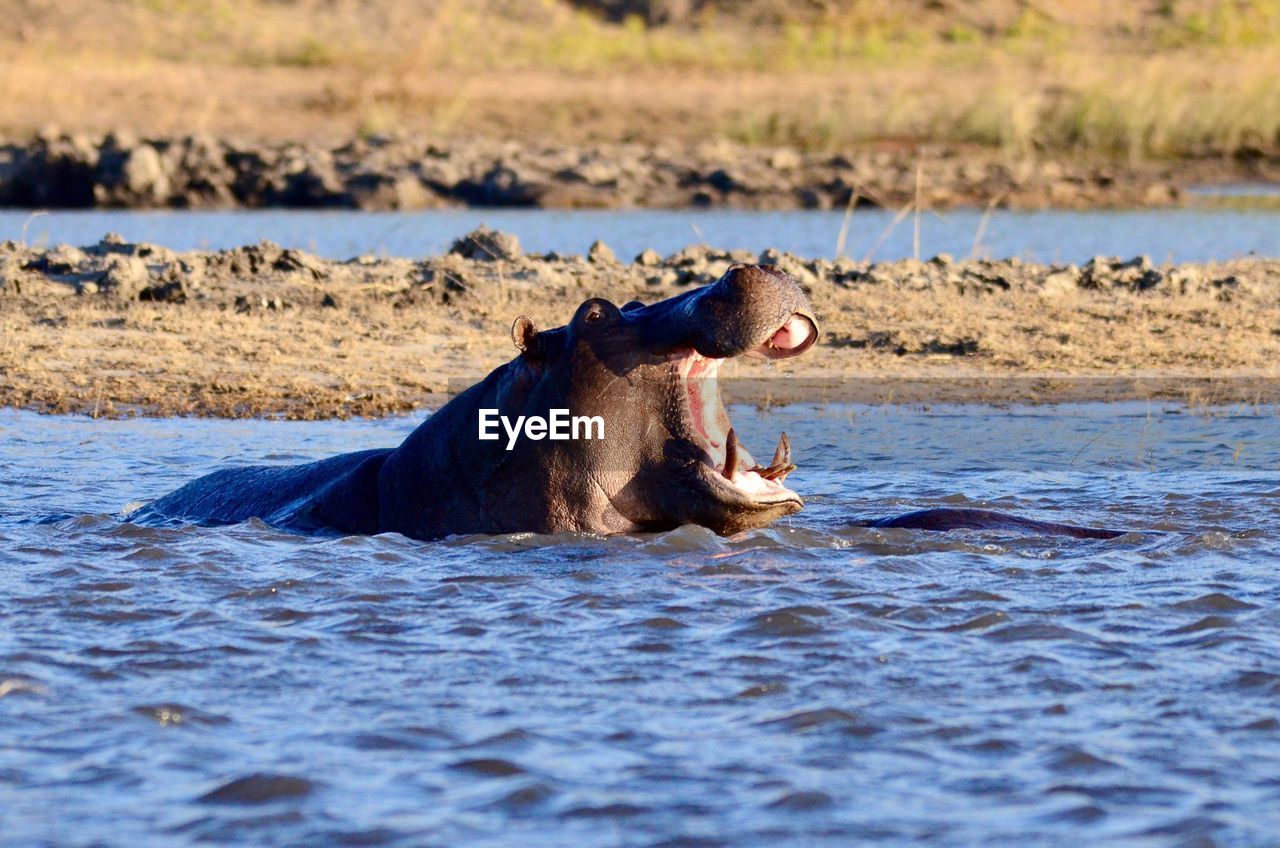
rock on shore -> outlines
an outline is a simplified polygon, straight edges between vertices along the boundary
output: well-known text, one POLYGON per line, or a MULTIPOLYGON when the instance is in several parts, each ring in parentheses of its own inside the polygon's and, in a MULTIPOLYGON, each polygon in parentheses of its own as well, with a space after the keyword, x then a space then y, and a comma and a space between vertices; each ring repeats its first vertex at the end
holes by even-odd
POLYGON ((734 361, 730 376, 765 381, 748 398, 811 397, 833 400, 1072 400, 1159 396, 1187 399, 1276 401, 1280 381, 1280 261, 1256 259, 1204 264, 1160 265, 1147 258, 1096 258, 1079 265, 1037 265, 1013 259, 956 261, 948 257, 879 263, 803 258, 772 250, 757 253, 693 246, 664 258, 649 250, 627 263, 600 242, 586 256, 525 254, 513 237, 482 228, 457 240, 449 254, 418 259, 364 257, 336 263, 266 242, 228 250, 179 252, 109 236, 93 246, 36 248, 0 242, 0 405, 104 414, 270 415, 312 417, 384 414, 426 404, 512 357, 508 331, 515 315, 529 314, 540 327, 561 324, 587 296, 653 301, 713 280, 732 262, 773 262, 793 273, 810 292, 824 331, 817 351, 766 373, 760 363, 734 361))
POLYGON ((0 206, 35 208, 210 208, 249 207, 415 209, 447 206, 653 208, 699 206, 755 208, 843 208, 850 202, 897 207, 916 202, 927 208, 994 204, 1011 207, 1166 206, 1180 201, 1177 166, 1134 167, 1047 160, 1010 162, 989 153, 886 151, 828 154, 711 144, 691 149, 621 145, 546 148, 516 143, 475 140, 446 144, 413 138, 366 138, 333 148, 316 144, 250 144, 202 136, 144 140, 123 132, 100 137, 46 133, 27 142, 0 145, 0 206))

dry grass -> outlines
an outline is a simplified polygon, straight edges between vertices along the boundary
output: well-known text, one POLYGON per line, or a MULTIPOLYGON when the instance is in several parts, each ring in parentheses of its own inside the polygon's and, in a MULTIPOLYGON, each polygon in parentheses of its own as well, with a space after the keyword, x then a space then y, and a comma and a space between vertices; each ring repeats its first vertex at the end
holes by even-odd
POLYGON ((829 15, 753 27, 720 16, 693 27, 647 27, 637 19, 611 25, 555 0, 414 3, 407 0, 108 0, 0 0, 0 31, 10 29, 0 48, 0 131, 19 136, 48 124, 97 131, 122 127, 145 133, 205 131, 275 139, 400 131, 537 136, 549 141, 730 139, 747 143, 829 149, 872 143, 940 143, 996 146, 1018 153, 1047 149, 1130 157, 1180 157, 1280 146, 1280 1, 1124 3, 979 0, 958 4, 853 0, 829 15))

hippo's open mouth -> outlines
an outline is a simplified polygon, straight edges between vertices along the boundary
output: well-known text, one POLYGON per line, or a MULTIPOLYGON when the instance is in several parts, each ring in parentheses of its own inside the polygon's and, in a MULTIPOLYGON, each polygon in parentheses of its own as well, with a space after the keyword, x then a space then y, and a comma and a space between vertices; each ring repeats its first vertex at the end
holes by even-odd
MULTIPOLYGON (((712 473, 704 475, 726 500, 768 507, 795 505, 789 512, 802 506, 801 497, 783 484, 786 476, 796 468, 792 461, 790 443, 785 432, 781 433, 772 461, 768 466, 761 466, 739 440, 728 416, 718 385, 719 368, 727 359, 704 356, 695 350, 686 350, 675 361, 683 396, 686 401, 690 440, 701 450, 703 465, 712 473)), ((800 355, 816 341, 817 329, 809 317, 796 314, 759 346, 746 354, 774 358, 785 358, 800 355)))

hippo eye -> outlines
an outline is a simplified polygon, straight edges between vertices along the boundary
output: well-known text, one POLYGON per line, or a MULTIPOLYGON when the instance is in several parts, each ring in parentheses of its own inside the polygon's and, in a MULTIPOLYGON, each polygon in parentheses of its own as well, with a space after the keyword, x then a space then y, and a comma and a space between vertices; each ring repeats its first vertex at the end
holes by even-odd
POLYGON ((591 299, 583 303, 575 320, 583 323, 600 324, 605 324, 617 319, 621 314, 615 305, 606 300, 600 299, 591 299))

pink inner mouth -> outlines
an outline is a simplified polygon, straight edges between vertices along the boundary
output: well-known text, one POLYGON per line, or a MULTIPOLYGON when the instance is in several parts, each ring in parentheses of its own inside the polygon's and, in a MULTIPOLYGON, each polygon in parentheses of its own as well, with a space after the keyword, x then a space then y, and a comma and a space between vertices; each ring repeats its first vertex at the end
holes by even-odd
POLYGON ((795 350, 806 343, 812 333, 811 324, 804 319, 797 315, 793 315, 771 338, 768 344, 779 350, 786 351, 795 350))
POLYGON ((734 468, 725 473, 728 436, 731 425, 719 391, 717 376, 720 367, 725 360, 705 357, 695 351, 691 351, 677 362, 678 372, 684 384, 690 418, 696 441, 708 455, 712 468, 728 481, 750 495, 761 496, 794 495, 792 491, 776 480, 764 477, 755 471, 757 463, 745 447, 739 444, 734 468))

